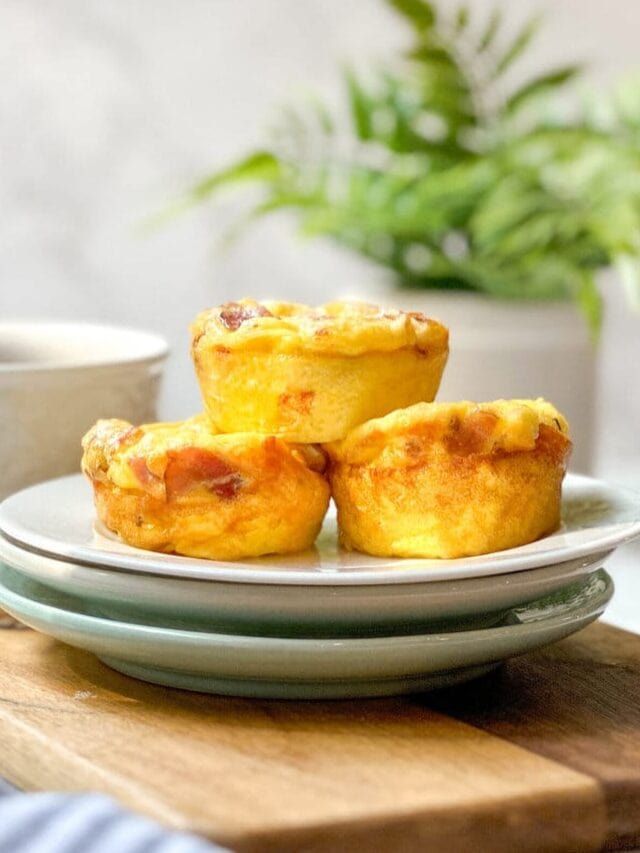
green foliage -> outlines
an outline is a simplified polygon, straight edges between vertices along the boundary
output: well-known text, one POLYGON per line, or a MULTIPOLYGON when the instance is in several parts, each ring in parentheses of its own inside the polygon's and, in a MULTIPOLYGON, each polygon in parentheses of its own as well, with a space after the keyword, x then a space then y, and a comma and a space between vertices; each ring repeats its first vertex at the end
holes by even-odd
POLYGON ((414 26, 418 33, 422 33, 432 28, 436 21, 436 14, 433 5, 423 0, 389 0, 391 6, 406 17, 410 23, 414 26))
POLYGON ((474 20, 466 6, 436 5, 425 0, 387 0, 409 25, 413 43, 404 56, 366 81, 349 69, 345 73, 345 90, 351 123, 346 128, 317 100, 300 110, 285 109, 271 145, 204 179, 183 199, 183 206, 200 202, 226 187, 252 182, 261 186, 263 196, 246 220, 288 208, 298 214, 302 234, 330 237, 393 271, 401 284, 418 287, 478 290, 499 298, 575 299, 595 335, 601 322, 601 299, 594 281, 598 269, 616 265, 633 304, 640 305, 640 84, 628 80, 609 97, 581 104, 574 91, 582 68, 573 64, 546 71, 515 87, 507 85, 511 67, 527 49, 539 28, 539 18, 528 20, 512 37, 498 7, 483 21, 474 20))
POLYGON ((540 95, 545 94, 567 83, 579 75, 582 66, 576 65, 572 65, 554 70, 533 78, 513 92, 505 101, 504 108, 507 113, 512 113, 522 107, 528 101, 540 95))
POLYGON ((494 73, 496 77, 505 72, 523 53, 534 37, 540 25, 540 18, 536 17, 529 20, 518 33, 514 40, 510 43, 505 51, 500 55, 495 64, 494 73))

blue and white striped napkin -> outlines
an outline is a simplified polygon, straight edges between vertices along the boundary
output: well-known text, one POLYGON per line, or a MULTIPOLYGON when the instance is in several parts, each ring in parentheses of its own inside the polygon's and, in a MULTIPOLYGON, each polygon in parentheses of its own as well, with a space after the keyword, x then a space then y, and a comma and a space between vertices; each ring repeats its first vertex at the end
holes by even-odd
POLYGON ((19 793, 0 780, 0 853, 115 853, 219 853, 223 850, 191 834, 168 831, 150 820, 124 810, 110 798, 99 794, 19 793))

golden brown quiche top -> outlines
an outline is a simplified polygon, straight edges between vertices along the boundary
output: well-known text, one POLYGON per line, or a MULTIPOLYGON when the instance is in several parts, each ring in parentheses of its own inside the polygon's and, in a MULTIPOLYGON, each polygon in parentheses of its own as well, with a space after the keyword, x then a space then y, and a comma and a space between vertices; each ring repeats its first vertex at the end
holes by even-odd
POLYGON ((191 326, 192 346, 195 350, 201 347, 236 350, 247 349, 266 349, 286 352, 305 351, 342 355, 355 355, 375 351, 391 351, 411 346, 425 352, 445 351, 448 346, 448 330, 437 321, 417 312, 406 312, 395 309, 385 309, 363 302, 333 302, 314 308, 295 303, 243 299, 201 312, 191 326))
POLYGON ((206 416, 200 415, 183 422, 148 424, 136 427, 125 421, 115 419, 98 421, 84 437, 82 467, 85 474, 93 481, 109 481, 120 488, 142 491, 160 499, 169 500, 203 490, 231 499, 241 488, 248 488, 255 477, 267 475, 283 464, 285 457, 320 473, 325 467, 325 455, 319 448, 311 445, 288 444, 275 437, 253 433, 217 434, 212 431, 206 416))
POLYGON ((534 449, 542 429, 551 430, 570 446, 568 423, 562 414, 550 403, 542 399, 532 400, 500 400, 483 403, 465 401, 450 403, 420 403, 367 422, 353 429, 345 439, 325 446, 332 458, 339 462, 354 464, 373 463, 382 466, 410 465, 423 446, 439 443, 453 454, 473 454, 508 453, 534 449))

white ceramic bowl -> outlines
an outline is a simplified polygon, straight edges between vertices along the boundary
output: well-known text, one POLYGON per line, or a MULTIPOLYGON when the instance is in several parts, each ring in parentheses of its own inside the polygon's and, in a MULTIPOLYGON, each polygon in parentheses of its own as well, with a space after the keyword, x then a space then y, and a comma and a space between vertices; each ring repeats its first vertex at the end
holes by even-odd
POLYGON ((0 422, 2 429, 0 444, 0 498, 38 481, 77 471, 79 466, 81 437, 91 424, 100 417, 119 417, 139 423, 154 420, 162 368, 168 349, 166 342, 158 335, 131 329, 81 323, 3 322, 0 326, 0 422))

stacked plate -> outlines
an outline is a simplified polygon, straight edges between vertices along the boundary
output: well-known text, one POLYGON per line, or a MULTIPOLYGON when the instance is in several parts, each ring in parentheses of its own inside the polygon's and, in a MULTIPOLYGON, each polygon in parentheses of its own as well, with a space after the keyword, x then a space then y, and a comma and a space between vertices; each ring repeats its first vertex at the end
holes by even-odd
POLYGON ((565 480, 562 527, 558 532, 530 545, 479 557, 453 560, 382 559, 341 551, 336 544, 335 519, 329 514, 315 550, 298 555, 224 563, 142 551, 126 545, 95 524, 90 490, 79 475, 34 486, 7 499, 0 509, 0 606, 27 624, 62 641, 94 652, 108 665, 131 676, 166 685, 223 694, 285 698, 328 698, 389 695, 460 683, 490 670, 506 659, 570 635, 601 615, 611 597, 614 586, 602 566, 615 547, 640 535, 640 497, 586 477, 570 475, 565 480))

